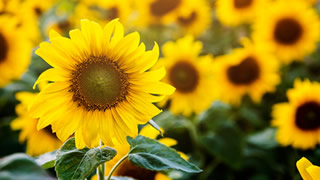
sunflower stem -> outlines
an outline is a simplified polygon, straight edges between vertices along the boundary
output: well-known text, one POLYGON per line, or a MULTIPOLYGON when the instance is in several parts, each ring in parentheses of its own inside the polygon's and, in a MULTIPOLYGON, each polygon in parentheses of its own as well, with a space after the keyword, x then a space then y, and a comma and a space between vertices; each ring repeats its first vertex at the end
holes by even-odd
MULTIPOLYGON (((98 180, 104 180, 105 174, 105 163, 103 163, 97 167, 97 176, 98 180)), ((100 149, 103 145, 103 143, 100 139, 99 147, 100 149)))
POLYGON ((107 180, 111 180, 112 175, 114 172, 123 161, 127 159, 129 154, 127 154, 119 160, 112 168, 107 177, 107 180))
POLYGON ((104 180, 105 168, 105 163, 102 163, 102 164, 98 166, 97 170, 97 174, 98 180, 104 180))

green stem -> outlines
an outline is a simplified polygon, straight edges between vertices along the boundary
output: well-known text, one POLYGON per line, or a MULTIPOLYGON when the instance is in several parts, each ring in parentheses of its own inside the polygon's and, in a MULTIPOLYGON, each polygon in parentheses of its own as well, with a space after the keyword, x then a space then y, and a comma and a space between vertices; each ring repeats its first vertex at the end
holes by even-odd
MULTIPOLYGON (((98 180, 104 180, 105 174, 105 163, 103 163, 97 167, 97 176, 98 180)), ((99 147, 100 149, 103 145, 103 143, 100 139, 99 147)))
POLYGON ((105 170, 105 163, 102 163, 102 164, 98 166, 97 170, 97 174, 98 180, 104 180, 105 170))
POLYGON ((111 177, 114 172, 117 168, 123 161, 127 159, 129 154, 127 154, 119 160, 112 168, 107 177, 107 180, 111 180, 111 177))

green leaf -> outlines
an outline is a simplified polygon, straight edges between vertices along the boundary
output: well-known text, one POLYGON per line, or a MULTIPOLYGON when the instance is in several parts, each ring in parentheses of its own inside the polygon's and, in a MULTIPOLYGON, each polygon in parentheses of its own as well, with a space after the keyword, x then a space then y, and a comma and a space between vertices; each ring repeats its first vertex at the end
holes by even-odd
POLYGON ((210 153, 214 156, 219 158, 224 162, 230 166, 234 168, 240 168, 243 162, 245 142, 245 139, 241 131, 235 125, 230 122, 224 122, 226 123, 222 125, 214 132, 209 132, 204 135, 203 134, 200 138, 200 142, 207 150, 210 153))
POLYGON ((77 179, 77 180, 86 178, 101 164, 112 159, 116 154, 116 150, 110 147, 98 148, 88 149, 90 148, 78 149, 75 146, 75 139, 73 138, 68 139, 63 145, 59 151, 58 149, 55 167, 59 179, 64 180, 64 179, 69 180, 77 179))
POLYGON ((248 137, 247 142, 248 140, 248 143, 258 146, 265 149, 269 149, 274 148, 279 146, 278 142, 275 139, 275 129, 273 128, 267 128, 264 130, 259 132, 252 135, 248 137))
POLYGON ((183 159, 175 150, 162 144, 155 140, 139 135, 134 139, 130 137, 127 137, 127 141, 130 143, 129 161, 136 165, 150 170, 159 171, 174 169, 179 170, 190 173, 198 173, 202 171, 199 168, 183 159))
POLYGON ((0 164, 0 179, 3 180, 12 180, 23 179, 42 180, 47 180, 54 179, 47 174, 46 171, 36 164, 36 163, 32 158, 25 154, 19 153, 18 154, 14 154, 1 159, 0 164))
POLYGON ((117 176, 113 176, 112 175, 111 180, 136 180, 133 178, 127 177, 117 176))
POLYGON ((40 156, 35 159, 36 163, 41 166, 45 169, 48 169, 54 167, 56 156, 57 152, 56 151, 52 151, 54 152, 51 152, 44 154, 40 156))

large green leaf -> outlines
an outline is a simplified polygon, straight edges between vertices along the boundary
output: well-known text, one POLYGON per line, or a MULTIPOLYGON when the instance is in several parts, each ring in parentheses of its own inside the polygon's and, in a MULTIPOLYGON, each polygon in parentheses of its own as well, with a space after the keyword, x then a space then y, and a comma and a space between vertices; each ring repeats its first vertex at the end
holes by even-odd
POLYGON ((45 169, 51 168, 54 167, 56 156, 57 152, 55 151, 47 153, 46 153, 40 156, 35 159, 36 163, 41 166, 45 169))
POLYGON ((203 134, 200 138, 200 142, 208 151, 210 153, 214 156, 219 158, 224 162, 230 166, 234 168, 240 168, 242 163, 243 163, 244 151, 245 143, 245 139, 241 131, 233 124, 229 122, 227 122, 218 128, 217 128, 215 132, 209 132, 204 135, 203 134))
POLYGON ((130 137, 126 137, 130 145, 129 161, 138 166, 151 170, 157 171, 161 171, 170 169, 174 169, 179 170, 190 173, 198 173, 202 171, 199 168, 183 159, 175 150, 162 144, 155 140, 139 135, 134 139, 130 137))
POLYGON ((261 148, 268 149, 274 148, 279 146, 278 142, 275 139, 275 129, 273 128, 266 128, 265 130, 261 131, 258 132, 249 136, 248 137, 247 142, 248 140, 248 143, 255 145, 261 148))
POLYGON ((68 180, 72 180, 74 179, 79 180, 87 178, 99 165, 108 161, 112 159, 116 154, 116 150, 110 147, 98 148, 88 149, 90 148, 78 149, 75 146, 75 138, 71 138, 63 144, 60 150, 58 150, 55 165, 56 171, 59 179, 64 180, 64 179, 68 180))
POLYGON ((47 174, 46 171, 36 164, 36 163, 32 158, 25 154, 19 153, 18 154, 14 154, 6 157, 0 160, 0 179, 3 180, 14 180, 23 179, 42 180, 47 180, 54 179, 47 174))

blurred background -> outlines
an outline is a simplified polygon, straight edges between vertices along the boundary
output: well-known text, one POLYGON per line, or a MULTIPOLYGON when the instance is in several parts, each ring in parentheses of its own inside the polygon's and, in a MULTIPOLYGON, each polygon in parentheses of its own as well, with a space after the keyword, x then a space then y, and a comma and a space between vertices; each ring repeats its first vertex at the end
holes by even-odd
MULTIPOLYGON (((52 146, 43 148, 49 138, 56 139, 55 135, 46 137, 36 131, 34 119, 28 118, 26 113, 27 109, 24 100, 20 98, 21 92, 38 93, 37 89, 31 88, 39 75, 50 66, 38 56, 34 52, 42 41, 47 41, 51 29, 66 37, 71 29, 80 28, 80 19, 87 19, 95 21, 103 26, 114 18, 118 18, 125 28, 126 34, 138 31, 147 49, 151 49, 156 41, 160 48, 160 64, 166 66, 167 76, 164 80, 177 88, 175 94, 158 104, 164 111, 153 119, 165 130, 164 136, 176 139, 178 144, 172 147, 186 154, 190 160, 204 170, 199 174, 186 174, 176 171, 165 172, 171 179, 197 179, 201 180, 212 179, 244 179, 253 180, 302 179, 295 165, 301 157, 305 157, 315 164, 320 166, 320 83, 320 57, 319 40, 320 36, 319 3, 315 0, 91 0, 0 0, 0 154, 0 158, 19 152, 24 152, 35 157, 58 148, 62 143, 50 142, 52 146), (189 63, 181 65, 184 61, 189 63)), ((54 169, 50 169, 50 174, 55 177, 54 169)))

